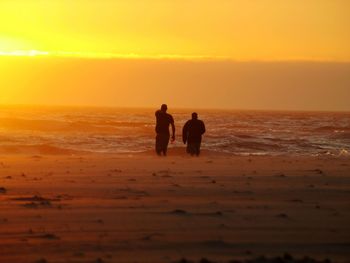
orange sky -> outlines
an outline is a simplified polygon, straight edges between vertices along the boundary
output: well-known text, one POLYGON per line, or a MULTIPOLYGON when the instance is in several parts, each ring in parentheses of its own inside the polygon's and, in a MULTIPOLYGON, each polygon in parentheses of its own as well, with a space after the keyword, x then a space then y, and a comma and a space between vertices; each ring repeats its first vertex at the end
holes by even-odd
POLYGON ((8 57, 2 59, 0 65, 2 94, 0 103, 7 103, 34 104, 119 106, 126 107, 158 107, 162 103, 168 103, 169 107, 256 109, 313 110, 350 110, 350 63, 316 62, 247 62, 213 61, 119 59, 100 59, 66 58, 8 57))
POLYGON ((195 56, 220 56, 243 60, 249 59, 260 60, 289 59, 350 60, 349 48, 350 44, 350 2, 346 0, 263 0, 156 0, 101 0, 97 1, 89 0, 1 0, 0 5, 0 50, 40 50, 115 53, 122 54, 134 53, 147 56, 163 54, 195 56))
POLYGON ((151 106, 164 100, 176 106, 192 106, 183 99, 183 92, 192 89, 198 98, 192 100, 196 107, 206 107, 296 109, 350 109, 342 100, 350 98, 349 84, 350 38, 350 1, 344 0, 203 0, 135 0, 121 1, 101 0, 97 1, 75 0, 1 0, 0 5, 0 103, 79 104, 126 106, 151 106), (41 54, 34 58, 13 58, 18 55, 41 54), (155 58, 158 60, 145 62, 145 58, 155 58), (73 57, 90 57, 81 61, 73 57), (106 57, 123 58, 111 61, 106 57), (274 61, 286 61, 281 64, 270 63, 274 61), (247 61, 266 61, 255 64, 247 61), (287 87, 295 92, 285 92, 287 87), (318 61, 309 64, 302 61, 318 61), (264 97, 272 91, 272 97, 264 97), (283 65, 282 69, 272 65, 283 65), (227 62, 233 60, 242 62, 227 62))

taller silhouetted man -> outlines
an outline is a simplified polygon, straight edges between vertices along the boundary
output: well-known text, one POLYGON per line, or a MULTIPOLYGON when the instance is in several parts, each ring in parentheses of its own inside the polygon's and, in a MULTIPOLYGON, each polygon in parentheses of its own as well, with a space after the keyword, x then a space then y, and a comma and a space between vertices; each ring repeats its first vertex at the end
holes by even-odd
POLYGON ((173 142, 175 139, 175 129, 174 120, 172 116, 173 115, 168 114, 167 111, 167 106, 166 104, 162 104, 160 110, 157 110, 155 114, 156 118, 156 143, 155 149, 157 154, 166 156, 167 154, 167 150, 170 137, 169 129, 169 125, 173 126, 172 127, 172 136, 171 138, 173 142))
POLYGON ((192 119, 186 122, 186 123, 183 128, 183 131, 182 136, 184 144, 188 143, 187 144, 187 153, 198 156, 200 153, 200 149, 202 137, 206 130, 205 127, 204 122, 200 120, 198 120, 198 114, 194 112, 193 114, 192 112, 192 119))

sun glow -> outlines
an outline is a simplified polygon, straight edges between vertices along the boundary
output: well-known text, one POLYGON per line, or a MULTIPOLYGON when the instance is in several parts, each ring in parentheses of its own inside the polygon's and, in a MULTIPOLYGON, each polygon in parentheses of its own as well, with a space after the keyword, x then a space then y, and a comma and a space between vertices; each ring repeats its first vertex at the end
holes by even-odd
POLYGON ((219 56, 214 57, 212 56, 197 56, 169 54, 164 54, 154 55, 150 56, 132 53, 124 54, 113 53, 91 52, 79 52, 57 51, 51 51, 29 50, 25 50, 3 51, 0 50, 0 56, 30 57, 43 56, 55 57, 80 58, 86 58, 109 59, 162 59, 199 60, 229 60, 229 57, 219 56))
POLYGON ((43 51, 31 50, 27 51, 23 50, 17 50, 13 51, 0 51, 0 56, 45 56, 50 55, 50 52, 43 51))
POLYGON ((239 0, 225 1, 200 0, 180 1, 150 1, 146 0, 112 1, 107 0, 93 1, 83 1, 53 0, 49 1, 29 0, 2 0, 0 4, 0 48, 2 55, 39 56, 38 50, 48 51, 50 55, 62 56, 148 58, 177 57, 211 57, 228 58, 236 60, 318 60, 350 61, 350 37, 349 33, 350 19, 348 15, 350 8, 350 2, 342 0, 319 0, 301 1, 289 0, 283 1, 275 0, 253 1, 239 0))

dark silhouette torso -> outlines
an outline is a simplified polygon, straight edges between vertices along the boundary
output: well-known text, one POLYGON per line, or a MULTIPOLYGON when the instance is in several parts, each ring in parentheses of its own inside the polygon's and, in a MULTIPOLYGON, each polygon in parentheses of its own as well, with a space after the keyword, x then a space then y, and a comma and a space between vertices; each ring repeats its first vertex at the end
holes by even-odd
POLYGON ((156 120, 156 133, 159 134, 165 134, 169 135, 169 125, 172 123, 174 123, 174 119, 173 119, 172 115, 169 114, 160 110, 159 110, 155 112, 156 120))
POLYGON ((197 143, 201 142, 202 136, 205 132, 205 126, 203 122, 203 121, 196 119, 192 119, 188 121, 187 121, 183 129, 183 137, 184 135, 187 139, 187 142, 190 143, 197 143))

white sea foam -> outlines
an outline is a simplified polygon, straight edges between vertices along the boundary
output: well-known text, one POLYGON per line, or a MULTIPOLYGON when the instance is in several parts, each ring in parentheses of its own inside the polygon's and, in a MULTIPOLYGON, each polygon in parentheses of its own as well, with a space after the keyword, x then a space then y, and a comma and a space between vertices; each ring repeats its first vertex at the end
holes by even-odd
MULTIPOLYGON (((87 108, 21 107, 2 107, 0 113, 0 147, 9 147, 42 146, 79 151, 118 153, 148 151, 153 149, 155 133, 154 129, 155 123, 154 110, 148 109, 87 108)), ((350 148, 350 113, 319 113, 251 111, 229 111, 197 110, 200 118, 206 123, 207 131, 203 140, 203 148, 219 152, 245 155, 254 154, 288 154, 319 155, 330 154, 336 156, 349 156, 350 148)), ((181 136, 181 129, 186 120, 190 118, 191 110, 178 110, 169 108, 170 113, 174 115, 177 131, 177 141, 169 147, 183 147, 181 136)))

